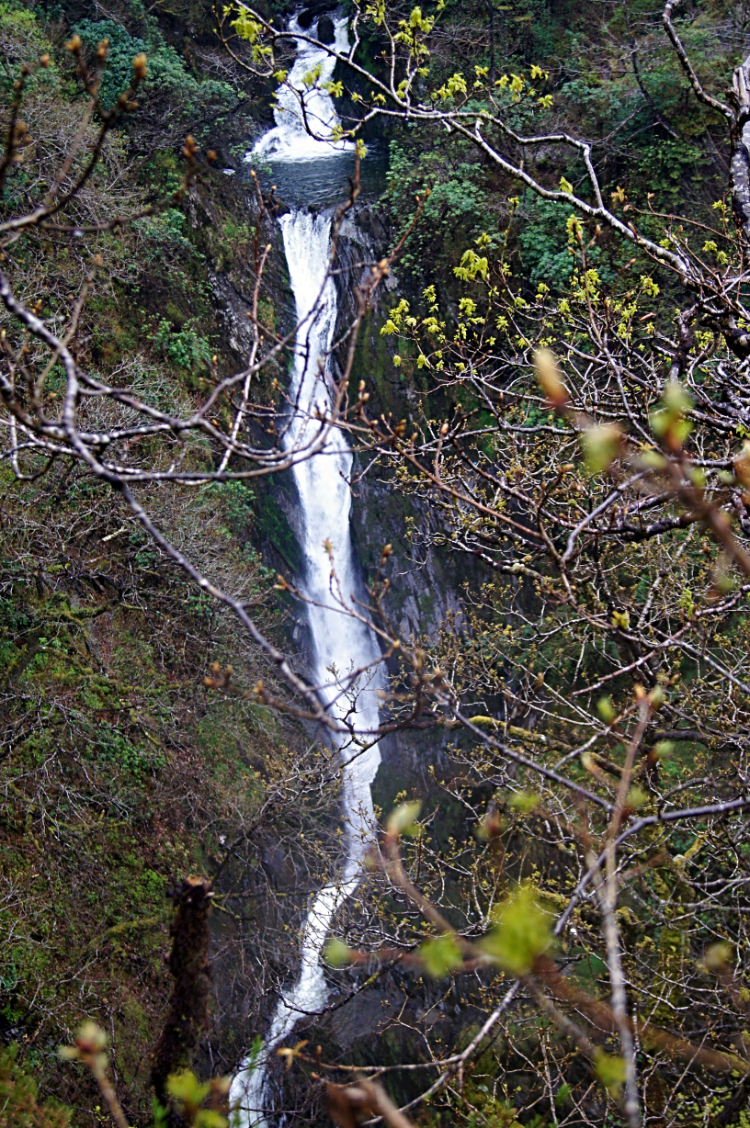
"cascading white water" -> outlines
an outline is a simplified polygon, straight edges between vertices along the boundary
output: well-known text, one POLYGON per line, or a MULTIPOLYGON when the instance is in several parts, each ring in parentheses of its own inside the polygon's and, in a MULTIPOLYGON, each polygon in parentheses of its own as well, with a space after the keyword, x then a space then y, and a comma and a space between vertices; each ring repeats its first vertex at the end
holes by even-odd
MULTIPOLYGON (((305 558, 304 594, 310 599, 307 610, 313 644, 313 674, 324 704, 360 732, 372 731, 378 724, 378 691, 383 677, 374 665, 381 657, 375 636, 363 623, 343 613, 331 588, 331 555, 335 566, 338 590, 346 600, 357 588, 349 528, 351 452, 342 433, 333 429, 322 452, 294 467, 300 506, 301 545, 305 558), (351 672, 369 667, 375 669, 352 690, 346 679, 351 672)), ((299 978, 279 1000, 258 1062, 246 1061, 232 1083, 230 1102, 239 1107, 240 1128, 263 1126, 267 1079, 263 1058, 289 1035, 301 1015, 319 1012, 325 1003, 326 987, 320 955, 336 911, 357 888, 374 819, 370 787, 381 759, 377 744, 364 751, 349 741, 342 743, 342 801, 346 834, 346 859, 338 881, 323 888, 313 900, 301 934, 299 978)), ((289 395, 296 408, 285 439, 288 448, 304 440, 308 429, 320 427, 314 412, 330 403, 330 373, 327 360, 333 339, 337 313, 336 290, 328 272, 331 231, 331 217, 298 209, 280 219, 299 326, 289 395)), ((338 120, 331 98, 323 91, 314 91, 308 121, 323 140, 313 140, 305 130, 297 97, 283 86, 277 95, 276 126, 259 141, 252 152, 286 162, 329 158, 352 146, 328 141, 338 120)), ((298 56, 288 80, 302 91, 306 74, 320 65, 323 81, 334 72, 329 54, 297 40, 298 56)), ((347 48, 347 20, 334 20, 337 49, 347 48)), ((288 29, 300 30, 293 16, 288 29)))
MULTIPOLYGON (((335 142, 332 139, 334 129, 340 122, 329 94, 318 87, 305 83, 305 77, 318 73, 320 84, 330 81, 334 71, 336 60, 326 52, 301 39, 296 39, 296 59, 285 84, 277 90, 274 111, 276 126, 259 139, 249 156, 263 156, 270 160, 317 160, 353 149, 352 143, 343 139, 335 142), (296 92, 304 93, 304 112, 296 92)), ((348 47, 348 27, 346 18, 336 18, 334 22, 334 48, 343 53, 348 47)), ((289 32, 304 34, 294 15, 288 25, 289 32)), ((310 37, 315 38, 314 31, 316 24, 310 30, 310 37)))

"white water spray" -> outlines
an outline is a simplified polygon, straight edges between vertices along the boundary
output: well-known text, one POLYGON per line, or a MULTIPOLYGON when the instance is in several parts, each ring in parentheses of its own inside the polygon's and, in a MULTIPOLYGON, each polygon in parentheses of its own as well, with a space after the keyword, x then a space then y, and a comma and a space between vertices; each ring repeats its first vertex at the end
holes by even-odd
MULTIPOLYGON (((343 613, 331 591, 331 560, 324 542, 331 546, 340 593, 347 600, 357 587, 349 528, 351 452, 341 432, 333 429, 322 452, 293 467, 301 508, 301 546, 305 560, 304 593, 310 600, 307 610, 313 643, 312 671, 322 699, 334 716, 346 719, 358 731, 374 730, 378 722, 377 690, 383 685, 380 670, 347 694, 347 674, 378 662, 380 654, 375 637, 363 623, 343 613)), ((364 856, 373 831, 374 819, 370 787, 381 759, 376 744, 365 751, 349 742, 342 749, 342 798, 346 835, 346 859, 338 883, 324 887, 314 898, 302 930, 298 979, 279 999, 258 1063, 247 1060, 233 1080, 229 1101, 240 1107, 239 1128, 264 1127, 268 1077, 263 1059, 290 1034, 301 1015, 318 1013, 325 1005, 326 987, 320 955, 337 909, 355 891, 361 879, 364 856)), ((299 209, 280 219, 299 329, 289 397, 297 407, 286 436, 287 449, 304 440, 307 429, 320 426, 314 418, 316 405, 322 409, 330 404, 330 376, 327 359, 334 336, 337 311, 335 286, 327 275, 332 219, 299 209), (311 315, 322 293, 319 309, 311 315)), ((283 86, 277 95, 276 124, 255 146, 254 153, 285 162, 326 159, 352 147, 349 143, 328 141, 339 118, 327 93, 316 90, 310 100, 309 122, 322 141, 313 139, 305 131, 298 99, 283 86)), ((302 91, 304 77, 320 65, 323 81, 333 74, 334 62, 327 53, 297 40, 298 55, 288 81, 302 91)), ((334 22, 337 49, 347 48, 346 19, 334 22)), ((289 24, 290 31, 300 31, 295 17, 289 24)))
MULTIPOLYGON (((328 92, 305 82, 306 77, 318 74, 320 84, 327 83, 332 77, 337 62, 328 52, 315 47, 302 39, 295 39, 296 59, 285 84, 277 89, 274 111, 276 126, 259 139, 248 157, 265 157, 270 160, 320 160, 354 148, 351 142, 346 140, 332 141, 334 128, 341 124, 328 92), (305 99, 303 110, 299 94, 305 99)), ((334 22, 334 48, 343 53, 349 47, 347 18, 336 18, 334 22)), ((294 15, 287 26, 291 33, 305 34, 294 15)), ((315 38, 313 25, 309 33, 311 38, 315 38)))

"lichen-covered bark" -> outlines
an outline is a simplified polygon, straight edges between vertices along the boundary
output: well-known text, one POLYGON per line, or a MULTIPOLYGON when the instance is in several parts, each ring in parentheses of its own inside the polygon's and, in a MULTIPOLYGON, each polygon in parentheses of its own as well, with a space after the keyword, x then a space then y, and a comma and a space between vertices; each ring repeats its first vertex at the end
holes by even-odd
POLYGON ((733 77, 733 90, 735 105, 735 117, 730 130, 732 150, 731 165, 731 173, 733 204, 736 220, 746 237, 750 239, 750 58, 735 70, 733 77))

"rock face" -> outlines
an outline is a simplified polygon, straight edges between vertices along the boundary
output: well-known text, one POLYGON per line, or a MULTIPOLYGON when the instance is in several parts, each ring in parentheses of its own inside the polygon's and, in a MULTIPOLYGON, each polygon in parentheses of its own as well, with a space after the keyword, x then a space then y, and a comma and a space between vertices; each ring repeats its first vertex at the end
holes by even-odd
POLYGON ((333 44, 335 37, 335 32, 333 20, 329 15, 322 15, 318 22, 318 30, 317 37, 322 44, 329 45, 333 44))
POLYGON ((300 12, 297 18, 300 27, 304 30, 308 30, 312 25, 317 17, 325 13, 333 11, 336 7, 336 3, 329 0, 312 0, 312 2, 300 12))

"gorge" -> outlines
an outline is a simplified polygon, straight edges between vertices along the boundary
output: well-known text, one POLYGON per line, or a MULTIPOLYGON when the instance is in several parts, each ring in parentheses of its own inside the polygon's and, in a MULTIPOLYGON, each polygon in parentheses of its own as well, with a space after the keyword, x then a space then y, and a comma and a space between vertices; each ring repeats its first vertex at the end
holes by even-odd
POLYGON ((750 1104, 750 614, 750 156, 750 20, 736 0, 545 0, 340 3, 296 0, 0 0, 0 56, 4 69, 0 200, 0 1128, 100 1128, 110 1112, 120 1128, 319 1128, 385 1121, 392 1128, 747 1127, 750 1104), (358 199, 346 183, 356 166, 366 146, 358 199))
MULTIPOLYGON (((305 573, 300 579, 312 641, 311 674, 325 705, 357 733, 373 732, 378 726, 378 690, 382 683, 377 640, 365 624, 346 610, 358 586, 350 529, 352 455, 342 432, 332 428, 323 450, 293 468, 299 507, 299 525, 305 573)), ((296 983, 279 999, 258 1060, 246 1061, 233 1082, 230 1100, 239 1107, 241 1125, 263 1124, 268 1091, 264 1060, 291 1032, 299 1018, 322 1009, 327 991, 320 955, 337 909, 358 887, 365 852, 375 824, 370 787, 381 759, 377 744, 355 743, 349 737, 341 741, 342 793, 346 857, 337 883, 323 887, 312 901, 300 938, 300 966, 296 983)), ((295 449, 320 425, 315 413, 324 414, 330 401, 332 373, 330 356, 337 318, 337 294, 330 272, 331 213, 313 214, 302 201, 279 219, 296 311, 297 331, 289 395, 293 413, 284 437, 286 449, 295 449)), ((352 146, 330 140, 338 119, 330 96, 318 87, 308 96, 304 76, 317 71, 324 82, 332 74, 335 62, 327 52, 298 39, 296 62, 277 95, 274 127, 258 141, 251 156, 284 164, 287 177, 298 163, 322 165, 324 177, 336 181, 341 159, 352 146), (304 94, 305 116, 316 137, 306 130, 301 107, 304 94)), ((346 47, 347 20, 334 20, 336 49, 346 47)), ((289 31, 300 31, 295 15, 289 22, 289 31)))

